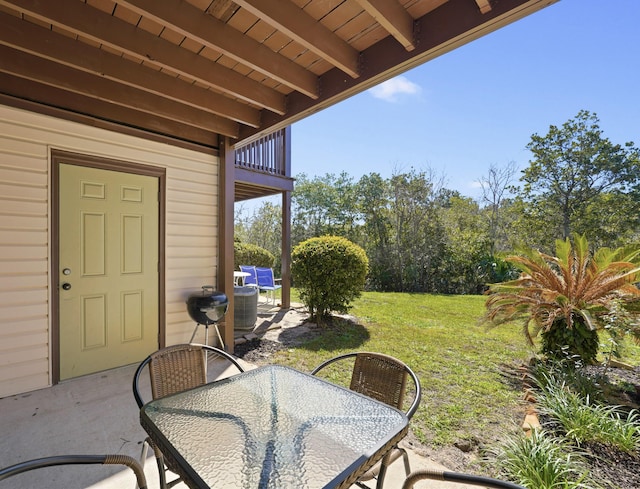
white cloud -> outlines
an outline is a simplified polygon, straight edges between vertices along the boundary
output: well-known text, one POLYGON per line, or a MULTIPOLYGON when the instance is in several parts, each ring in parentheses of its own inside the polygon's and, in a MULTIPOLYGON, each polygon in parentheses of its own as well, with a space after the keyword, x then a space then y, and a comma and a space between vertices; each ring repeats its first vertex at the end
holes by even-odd
POLYGON ((421 89, 420 86, 412 82, 403 76, 398 76, 382 83, 370 89, 369 92, 376 98, 391 102, 396 102, 398 94, 405 94, 412 95, 420 93, 421 89))

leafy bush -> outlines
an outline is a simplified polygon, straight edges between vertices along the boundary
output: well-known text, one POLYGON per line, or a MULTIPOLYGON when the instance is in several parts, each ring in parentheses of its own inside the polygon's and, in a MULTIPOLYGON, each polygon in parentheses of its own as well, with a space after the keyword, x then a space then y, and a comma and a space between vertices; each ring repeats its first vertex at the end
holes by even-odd
POLYGON ((251 265, 261 267, 273 268, 275 262, 275 258, 273 254, 267 250, 256 245, 238 242, 234 242, 234 269, 239 269, 239 265, 251 265))
POLYGON ((591 363, 595 360, 600 343, 597 331, 589 328, 582 316, 573 315, 572 326, 568 328, 566 319, 561 318, 553 322, 550 328, 542 331, 541 335, 541 346, 540 351, 546 356, 555 360, 561 361, 569 357, 574 356, 578 359, 583 359, 591 363))
POLYGON ((479 278, 486 284, 502 282, 516 279, 521 271, 514 265, 503 258, 499 256, 491 255, 481 259, 477 266, 479 278))
POLYGON ((332 311, 340 313, 346 313, 350 307, 350 303, 361 295, 365 282, 368 266, 368 260, 364 250, 345 238, 333 236, 323 236, 306 240, 295 247, 292 252, 292 278, 300 292, 300 298, 307 307, 312 319, 320 321, 329 317, 332 311))

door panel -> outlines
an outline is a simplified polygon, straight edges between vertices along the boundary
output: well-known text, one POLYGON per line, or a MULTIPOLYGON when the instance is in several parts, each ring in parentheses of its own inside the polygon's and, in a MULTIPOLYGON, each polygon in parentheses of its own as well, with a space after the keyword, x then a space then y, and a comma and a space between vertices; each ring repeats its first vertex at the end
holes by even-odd
POLYGON ((66 379, 136 362, 158 347, 158 238, 158 178, 73 165, 61 164, 59 168, 60 195, 59 212, 59 280, 62 286, 59 292, 60 378, 66 379))

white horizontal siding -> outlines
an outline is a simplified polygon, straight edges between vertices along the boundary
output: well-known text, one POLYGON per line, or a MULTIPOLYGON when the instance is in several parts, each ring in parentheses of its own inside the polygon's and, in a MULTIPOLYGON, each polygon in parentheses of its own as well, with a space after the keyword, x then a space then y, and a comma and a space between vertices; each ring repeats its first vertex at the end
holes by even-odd
POLYGON ((47 147, 19 136, 19 126, 14 126, 2 118, 0 125, 0 207, 0 396, 43 387, 49 384, 49 329, 48 232, 49 215, 48 194, 48 164, 47 147))
POLYGON ((166 283, 166 343, 170 344, 188 341, 195 326, 186 311, 186 299, 203 285, 216 284, 218 245, 217 215, 218 189, 218 158, 213 156, 8 107, 0 106, 0 397, 29 391, 50 385, 51 352, 50 281, 50 152, 55 149, 166 168, 166 283))

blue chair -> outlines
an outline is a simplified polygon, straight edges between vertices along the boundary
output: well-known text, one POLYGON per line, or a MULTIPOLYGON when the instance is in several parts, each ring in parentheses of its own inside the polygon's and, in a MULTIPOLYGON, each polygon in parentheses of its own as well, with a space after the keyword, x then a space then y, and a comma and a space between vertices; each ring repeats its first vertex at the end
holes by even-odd
POLYGON ((255 267, 257 278, 257 283, 260 292, 266 291, 267 303, 269 303, 269 295, 271 295, 271 300, 275 305, 275 292, 282 287, 280 284, 276 284, 276 278, 275 280, 272 268, 255 267))
POLYGON ((239 267, 241 271, 250 274, 244 278, 243 283, 244 286, 249 286, 258 287, 258 283, 256 271, 256 267, 252 266, 240 265, 239 267))

